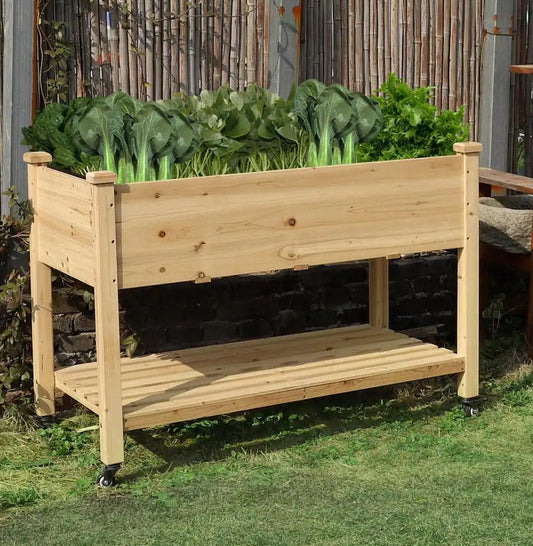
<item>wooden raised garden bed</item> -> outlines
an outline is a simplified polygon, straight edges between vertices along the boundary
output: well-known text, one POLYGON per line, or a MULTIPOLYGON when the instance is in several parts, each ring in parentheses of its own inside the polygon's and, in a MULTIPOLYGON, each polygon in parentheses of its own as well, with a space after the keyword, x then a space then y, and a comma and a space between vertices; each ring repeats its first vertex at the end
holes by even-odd
POLYGON ((482 146, 476 143, 455 144, 456 156, 313 168, 122 185, 115 185, 115 174, 107 172, 90 173, 85 180, 49 168, 50 154, 32 151, 24 156, 29 168, 29 192, 34 212, 31 240, 35 396, 38 415, 53 415, 56 387, 99 415, 102 460, 107 466, 100 483, 112 483, 119 464, 123 462, 123 431, 452 373, 459 373, 459 395, 469 401, 478 396, 478 154, 482 146), (186 281, 208 282, 211 278, 369 259, 370 324, 128 358, 120 357, 118 298, 119 289, 186 281), (388 257, 396 254, 458 248, 458 352, 436 347, 388 329, 388 257), (97 362, 54 370, 51 292, 52 267, 95 287, 97 362))

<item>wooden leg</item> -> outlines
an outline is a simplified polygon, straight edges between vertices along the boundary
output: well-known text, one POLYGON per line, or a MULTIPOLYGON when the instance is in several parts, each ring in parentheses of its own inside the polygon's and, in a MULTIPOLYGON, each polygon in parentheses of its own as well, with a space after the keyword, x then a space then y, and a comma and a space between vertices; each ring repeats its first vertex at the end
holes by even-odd
POLYGON ((51 269, 37 260, 37 250, 32 250, 30 258, 32 313, 33 370, 34 374, 34 387, 36 412, 40 417, 55 414, 55 390, 54 357, 52 315, 51 269))
POLYGON ((97 365, 99 396, 100 440, 101 459, 107 465, 115 466, 124 460, 124 452, 120 344, 116 242, 116 233, 114 207, 114 188, 108 173, 89 173, 86 178, 92 185, 93 207, 93 219, 95 239, 95 310, 97 365))
POLYGON ((387 258, 375 258, 369 260, 369 322, 371 326, 378 328, 388 328, 389 322, 389 287, 388 262, 387 258))

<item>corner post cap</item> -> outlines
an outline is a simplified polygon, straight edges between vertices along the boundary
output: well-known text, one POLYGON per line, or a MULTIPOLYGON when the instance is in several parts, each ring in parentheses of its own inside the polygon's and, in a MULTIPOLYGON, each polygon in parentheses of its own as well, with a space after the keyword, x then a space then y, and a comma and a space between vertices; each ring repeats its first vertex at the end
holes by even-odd
POLYGON ((111 171, 97 171, 93 172, 88 172, 86 175, 86 179, 88 183, 98 186, 99 185, 112 184, 116 183, 117 179, 117 174, 111 171))
POLYGON ((478 153, 482 151, 483 147, 481 143, 477 142, 461 142, 453 144, 454 151, 460 154, 469 154, 478 153))
POLYGON ((52 157, 50 153, 39 151, 35 151, 31 152, 26 152, 23 156, 23 160, 28 164, 36 165, 43 164, 47 164, 52 161, 52 157))

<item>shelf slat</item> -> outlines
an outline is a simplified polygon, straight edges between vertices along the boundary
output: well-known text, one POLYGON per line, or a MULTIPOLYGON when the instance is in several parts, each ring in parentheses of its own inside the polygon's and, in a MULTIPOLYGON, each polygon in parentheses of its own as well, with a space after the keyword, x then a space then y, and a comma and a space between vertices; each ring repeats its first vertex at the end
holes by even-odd
MULTIPOLYGON (((148 426, 181 421, 355 390, 464 371, 464 359, 452 352, 390 330, 374 328, 364 325, 213 346, 189 349, 122 360, 122 389, 125 430, 131 430, 148 426)), ((98 414, 98 386, 95 363, 87 363, 56 371, 57 387, 98 414)))

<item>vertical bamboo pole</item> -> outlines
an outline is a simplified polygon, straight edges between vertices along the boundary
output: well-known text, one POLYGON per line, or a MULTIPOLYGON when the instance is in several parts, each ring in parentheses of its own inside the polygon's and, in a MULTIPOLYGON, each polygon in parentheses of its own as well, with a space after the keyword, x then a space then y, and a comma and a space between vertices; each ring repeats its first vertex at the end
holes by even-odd
POLYGON ((52 161, 50 154, 42 152, 29 152, 24 154, 24 160, 28 165, 28 195, 34 216, 30 231, 30 260, 31 282, 33 364, 35 405, 37 415, 42 416, 55 414, 55 388, 52 310, 52 291, 51 268, 39 260, 39 189, 38 178, 39 168, 46 165, 52 161))
POLYGON ((370 38, 370 86, 369 93, 378 88, 378 57, 377 53, 378 45, 378 40, 377 36, 378 32, 378 16, 376 3, 375 1, 370 4, 370 28, 369 32, 370 38))
POLYGON ((153 23, 153 34, 154 68, 153 91, 153 98, 159 101, 162 97, 162 84, 163 76, 162 57, 163 53, 162 40, 163 38, 161 0, 154 0, 153 23))
POLYGON ((406 46, 404 50, 406 55, 406 77, 408 84, 412 87, 416 86, 415 79, 415 71, 414 69, 415 65, 414 20, 415 15, 414 12, 414 4, 413 0, 407 0, 406 25, 407 23, 406 30, 407 34, 405 38, 406 46))
POLYGON ((142 72, 141 65, 138 61, 139 57, 138 48, 139 41, 138 30, 139 11, 137 5, 137 0, 128 0, 129 20, 130 31, 129 38, 130 42, 128 56, 128 63, 130 83, 130 93, 136 97, 140 97, 139 88, 139 79, 143 80, 139 76, 139 72, 142 72))
POLYGON ((240 48, 239 71, 239 89, 244 90, 246 86, 246 66, 247 44, 247 38, 248 32, 247 27, 248 21, 246 0, 240 0, 240 10, 241 14, 240 21, 240 48))
POLYGON ((256 0, 256 47, 257 51, 256 58, 256 74, 255 81, 261 85, 262 84, 264 68, 263 64, 264 58, 264 52, 263 48, 265 35, 264 30, 264 0, 256 0))
POLYGON ((107 8, 110 25, 109 24, 110 36, 110 59, 111 67, 112 87, 113 91, 117 91, 121 89, 120 82, 119 50, 119 16, 117 4, 113 2, 112 6, 109 4, 109 0, 106 1, 107 8))
POLYGON ((102 81, 100 71, 100 48, 99 31, 100 27, 99 16, 99 0, 90 0, 90 20, 91 52, 91 95, 93 96, 102 95, 102 81))
POLYGON ((144 0, 145 6, 145 38, 146 42, 145 46, 146 58, 146 78, 145 83, 147 100, 154 100, 156 87, 155 82, 155 71, 154 71, 156 60, 154 56, 155 50, 154 8, 154 0, 144 0))
POLYGON ((399 51, 398 47, 399 41, 398 31, 399 27, 398 0, 391 0, 391 10, 390 8, 391 16, 391 71, 397 75, 398 75, 400 71, 399 69, 400 65, 399 58, 399 51))
POLYGON ((428 86, 429 52, 428 23, 429 13, 429 8, 427 0, 422 0, 421 11, 421 16, 420 33, 421 37, 420 54, 420 86, 428 86))
POLYGON ((454 108, 458 108, 465 103, 463 96, 463 79, 462 60, 465 54, 463 39, 464 3, 457 0, 456 13, 457 11, 457 28, 456 32, 457 36, 456 45, 456 66, 455 70, 450 68, 451 73, 455 76, 455 95, 454 108))
MULTIPOLYGON (((314 43, 316 44, 315 61, 315 70, 318 74, 318 78, 329 85, 336 77, 335 59, 334 36, 334 6, 333 2, 325 2, 319 7, 315 8, 316 10, 321 9, 322 15, 314 21, 314 25, 313 29, 315 38, 314 43)), ((318 17, 317 11, 314 17, 318 17)))
MULTIPOLYGON (((267 88, 270 84, 269 72, 270 54, 269 50, 270 46, 270 2, 266 0, 264 10, 264 29, 263 52, 263 78, 262 85, 267 88)), ((303 31, 303 10, 301 11, 300 26, 300 49, 301 47, 301 34, 303 31)), ((299 68, 298 73, 300 74, 301 61, 303 56, 300 54, 298 58, 299 64, 299 68)))
POLYGON ((247 57, 246 74, 247 86, 251 83, 255 82, 256 47, 255 32, 255 0, 247 0, 247 57))
POLYGON ((444 5, 444 16, 443 49, 442 62, 443 66, 442 75, 442 108, 445 109, 449 108, 450 78, 454 78, 455 74, 450 74, 450 42, 451 4, 453 0, 445 0, 444 5))
POLYGON ((349 87, 349 64, 348 60, 349 52, 348 46, 349 42, 348 35, 348 8, 349 0, 341 1, 340 23, 341 27, 340 40, 340 46, 342 62, 341 73, 343 86, 349 87))
POLYGON ((222 13, 221 19, 222 23, 222 32, 221 71, 221 85, 229 85, 230 77, 230 65, 229 60, 230 56, 231 36, 231 0, 223 0, 221 5, 222 13))
POLYGON ((349 72, 348 80, 348 87, 353 90, 356 89, 355 71, 356 73, 355 54, 355 0, 349 0, 348 7, 348 74, 349 72))
POLYGON ((239 52, 238 50, 239 38, 239 27, 238 12, 239 6, 237 1, 233 0, 231 3, 231 13, 230 36, 229 59, 229 84, 232 89, 238 89, 238 64, 239 60, 238 56, 239 52))
POLYGON ((181 92, 186 93, 190 92, 189 91, 187 65, 187 43, 188 39, 187 26, 187 0, 180 0, 179 5, 179 88, 181 92))
POLYGON ((212 58, 213 62, 213 88, 216 89, 221 86, 222 80, 221 74, 222 64, 222 12, 223 8, 222 4, 222 0, 214 0, 214 21, 213 52, 212 58))
MULTIPOLYGON (((200 67, 201 89, 206 89, 209 87, 208 80, 208 76, 207 63, 209 42, 208 39, 208 7, 205 2, 199 5, 201 21, 201 34, 200 57, 200 67)), ((239 4, 237 0, 233 0, 235 5, 239 4)))
POLYGON ((436 31, 435 27, 436 19, 436 3, 432 0, 428 0, 429 6, 429 24, 428 29, 429 41, 428 45, 429 55, 428 72, 429 74, 428 79, 428 83, 435 86, 436 60, 436 31))
POLYGON ((137 40, 138 62, 138 98, 142 100, 146 100, 147 78, 147 50, 146 27, 146 4, 145 0, 136 0, 138 9, 137 26, 137 40))
POLYGON ((399 7, 399 44, 398 48, 399 54, 399 76, 406 81, 408 81, 408 74, 406 65, 407 57, 407 49, 406 45, 407 37, 407 13, 408 13, 406 0, 400 0, 399 7))
POLYGON ((415 2, 413 9, 413 32, 414 54, 414 72, 413 79, 415 87, 419 87, 421 78, 421 35, 422 31, 421 26, 421 2, 415 2))
POLYGON ((128 5, 124 6, 119 12, 118 5, 115 4, 115 18, 116 16, 119 26, 119 58, 120 80, 120 89, 127 93, 131 93, 130 86, 129 61, 129 44, 128 29, 130 26, 129 20, 128 5))
POLYGON ((188 81, 189 83, 188 88, 190 94, 195 94, 198 85, 197 82, 196 57, 197 57, 195 46, 196 23, 195 10, 196 8, 194 4, 189 4, 187 8, 188 16, 188 81))
POLYGON ((364 83, 364 93, 368 95, 371 93, 372 89, 371 73, 370 58, 371 54, 370 43, 370 14, 371 4, 370 0, 363 0, 363 39, 364 83))
POLYGON ((391 72, 391 61, 392 57, 391 48, 391 19, 390 0, 384 0, 384 48, 385 52, 384 63, 384 72, 382 80, 379 84, 383 83, 391 72))
POLYGON ((120 349, 117 268, 114 184, 116 177, 115 173, 103 171, 88 173, 86 178, 91 186, 93 209, 92 225, 95 244, 95 286, 94 290, 95 304, 97 368, 99 395, 100 446, 101 459, 107 465, 122 463, 124 458, 123 441, 123 424, 120 349))
POLYGON ((333 0, 332 20, 333 54, 332 69, 333 67, 332 81, 336 83, 341 81, 342 77, 342 60, 341 35, 341 4, 340 0, 333 0))
POLYGON ((171 17, 170 15, 171 11, 170 0, 163 0, 162 15, 163 20, 161 25, 162 33, 162 98, 166 99, 170 98, 172 94, 170 81, 172 69, 171 66, 171 35, 170 31, 171 25, 171 17))
POLYGON ((373 91, 377 90, 385 78, 385 48, 384 44, 385 40, 384 36, 385 32, 384 26, 385 24, 385 19, 383 1, 385 0, 377 0, 377 43, 376 47, 377 67, 377 73, 376 84, 373 88, 373 91))
POLYGON ((481 144, 471 142, 455 144, 454 149, 463 159, 464 201, 464 234, 463 247, 458 250, 457 355, 465 358, 465 372, 460 376, 458 390, 459 396, 467 399, 477 397, 479 393, 479 321, 478 317, 479 309, 478 287, 479 269, 479 239, 478 232, 479 228, 478 205, 478 167, 481 144))
POLYGON ((440 111, 443 105, 442 98, 443 72, 443 41, 444 37, 443 33, 444 17, 444 0, 436 0, 436 39, 435 60, 436 68, 435 72, 436 102, 437 107, 440 111))
POLYGON ((107 0, 99 0, 98 4, 99 16, 99 30, 100 56, 99 60, 101 67, 102 85, 103 83, 102 93, 105 95, 109 95, 112 91, 113 87, 112 80, 112 72, 110 60, 110 52, 107 16, 108 18, 107 4, 108 4, 107 0))

